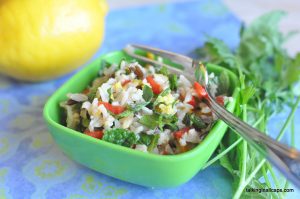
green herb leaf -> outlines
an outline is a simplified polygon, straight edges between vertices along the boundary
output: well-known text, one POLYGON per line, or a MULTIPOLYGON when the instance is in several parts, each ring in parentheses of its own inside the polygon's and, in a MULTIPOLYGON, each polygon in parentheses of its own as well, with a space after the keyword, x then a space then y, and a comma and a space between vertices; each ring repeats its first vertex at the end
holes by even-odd
POLYGON ((218 94, 223 95, 221 94, 226 95, 229 93, 230 83, 230 79, 228 74, 226 73, 228 72, 222 71, 220 75, 219 76, 218 92, 218 94))
POLYGON ((148 147, 148 152, 152 152, 155 147, 157 146, 159 138, 159 134, 154 134, 153 139, 151 141, 150 145, 148 147))
POLYGON ((132 145, 137 143, 138 139, 138 137, 132 132, 124 129, 118 128, 116 129, 106 130, 102 139, 105 141, 109 142, 123 146, 127 147, 131 147, 132 145))
POLYGON ((143 98, 146 102, 150 102, 152 100, 153 96, 154 95, 152 90, 149 86, 145 85, 144 84, 143 91, 143 98))
POLYGON ((152 152, 153 150, 157 145, 158 144, 159 134, 155 134, 149 135, 145 133, 141 133, 140 136, 140 140, 139 138, 138 144, 143 144, 147 146, 148 146, 148 152, 152 152))
POLYGON ((170 88, 172 91, 176 91, 178 86, 178 79, 176 74, 171 74, 168 76, 169 80, 170 88))
POLYGON ((143 144, 147 146, 148 146, 150 145, 152 140, 154 136, 155 135, 149 135, 145 133, 140 133, 139 137, 140 135, 140 137, 138 141, 138 144, 143 144))
POLYGON ((165 66, 161 67, 161 69, 159 71, 160 74, 167 76, 169 75, 169 72, 166 66, 165 66))
POLYGON ((156 129, 154 128, 158 127, 162 130, 166 125, 172 128, 177 128, 177 125, 178 119, 176 115, 169 115, 157 114, 154 114, 150 115, 143 115, 141 119, 138 122, 147 127, 151 129, 156 129))
POLYGON ((155 114, 151 115, 143 115, 141 119, 138 122, 143 125, 151 129, 155 129, 158 126, 159 122, 159 116, 155 114))
POLYGON ((198 116, 192 113, 186 113, 182 121, 186 126, 193 126, 196 130, 200 130, 207 127, 206 126, 206 125, 202 119, 198 116))

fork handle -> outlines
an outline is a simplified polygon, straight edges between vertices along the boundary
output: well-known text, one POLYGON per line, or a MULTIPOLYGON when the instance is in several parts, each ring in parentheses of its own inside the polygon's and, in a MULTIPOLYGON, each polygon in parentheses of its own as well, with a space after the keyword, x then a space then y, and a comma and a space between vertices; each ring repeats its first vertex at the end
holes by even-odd
POLYGON ((288 179, 296 186, 300 189, 300 152, 295 149, 281 143, 268 136, 249 125, 241 120, 225 109, 221 106, 214 100, 208 91, 208 100, 210 104, 212 111, 231 128, 233 129, 254 147, 270 162, 288 179))

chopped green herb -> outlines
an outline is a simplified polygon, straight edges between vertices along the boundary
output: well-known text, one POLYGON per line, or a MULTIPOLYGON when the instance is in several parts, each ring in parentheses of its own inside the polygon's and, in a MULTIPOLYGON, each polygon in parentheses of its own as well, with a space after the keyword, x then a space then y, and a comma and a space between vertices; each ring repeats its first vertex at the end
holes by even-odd
POLYGON ((140 136, 140 140, 139 138, 138 144, 143 144, 147 146, 148 148, 148 152, 152 152, 153 150, 157 145, 159 137, 159 134, 155 134, 149 135, 145 133, 141 133, 140 136))
POLYGON ((171 126, 171 128, 177 128, 174 126, 176 126, 178 119, 176 115, 169 115, 157 114, 153 114, 151 115, 147 115, 141 116, 143 117, 139 120, 139 124, 140 123, 145 126, 151 129, 156 129, 154 128, 158 127, 162 130, 165 125, 171 126))
POLYGON ((159 134, 154 134, 153 139, 151 141, 150 145, 148 147, 148 151, 151 152, 152 152, 155 147, 156 147, 159 139, 159 134))
POLYGON ((154 95, 152 90, 149 86, 145 85, 144 84, 143 91, 143 98, 146 102, 150 102, 152 100, 153 96, 154 95))
POLYGON ((206 127, 206 125, 200 117, 194 114, 188 113, 187 112, 182 121, 186 126, 193 126, 196 130, 200 130, 206 127))
POLYGON ((140 137, 138 141, 138 144, 143 144, 147 146, 149 146, 154 136, 155 135, 149 135, 145 133, 140 133, 139 137, 140 135, 140 137))
POLYGON ((222 71, 220 75, 219 74, 218 90, 218 94, 221 95, 227 95, 229 93, 230 85, 230 79, 228 74, 226 73, 228 72, 222 71))
POLYGON ((160 74, 167 76, 169 75, 169 72, 166 66, 165 66, 161 67, 161 69, 159 71, 160 74))
POLYGON ((141 119, 138 122, 143 125, 151 129, 155 129, 158 126, 159 122, 158 123, 159 119, 159 116, 156 114, 152 114, 154 115, 143 115, 141 119))
POLYGON ((105 141, 109 142, 123 146, 127 147, 131 147, 133 145, 137 143, 138 139, 138 137, 132 132, 124 129, 116 128, 117 129, 106 130, 102 139, 105 141))
POLYGON ((177 90, 178 84, 177 86, 178 82, 177 84, 178 79, 177 81, 177 75, 175 74, 171 74, 167 77, 169 77, 170 89, 173 91, 177 90))

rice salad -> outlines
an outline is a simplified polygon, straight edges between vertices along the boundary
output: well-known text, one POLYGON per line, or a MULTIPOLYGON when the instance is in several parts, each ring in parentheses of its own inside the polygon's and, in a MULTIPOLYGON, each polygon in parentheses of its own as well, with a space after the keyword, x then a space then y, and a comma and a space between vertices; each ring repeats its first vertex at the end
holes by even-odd
MULTIPOLYGON (((134 60, 130 61, 123 60, 118 64, 111 64, 106 67, 100 72, 98 77, 93 80, 92 84, 80 93, 71 93, 67 94, 68 99, 60 104, 65 113, 64 122, 66 126, 92 137, 148 153, 152 153, 166 155, 179 154, 190 150, 199 144, 205 137, 217 119, 209 107, 206 99, 207 94, 204 88, 197 82, 192 82, 182 75, 171 74, 166 67, 158 67, 147 64, 143 65, 134 60)), ((229 79, 226 73, 222 73, 218 78, 212 73, 208 76, 214 84, 211 89, 211 93, 215 96, 218 103, 223 105, 232 98, 227 96, 229 88, 229 79)))

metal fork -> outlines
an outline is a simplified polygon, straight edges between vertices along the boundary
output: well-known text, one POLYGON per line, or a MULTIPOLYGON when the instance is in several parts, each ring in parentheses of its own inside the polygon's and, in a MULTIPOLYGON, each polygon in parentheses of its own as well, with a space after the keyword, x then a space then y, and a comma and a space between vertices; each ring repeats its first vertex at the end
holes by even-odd
POLYGON ((132 57, 150 64, 167 67, 172 73, 181 74, 188 78, 191 82, 199 81, 205 89, 208 95, 208 100, 211 108, 218 118, 225 122, 229 127, 233 129, 255 148, 288 179, 296 186, 300 189, 300 152, 297 150, 281 143, 268 136, 244 122, 235 116, 217 103, 210 92, 210 84, 206 67, 198 60, 192 59, 186 56, 163 50, 141 45, 129 44, 124 49, 125 52, 132 57), (178 69, 159 61, 147 58, 147 57, 136 54, 136 50, 140 50, 152 53, 163 58, 166 58, 173 62, 183 66, 183 70, 178 69), (195 75, 190 72, 195 71, 197 67, 200 67, 200 79, 197 81, 195 75))

